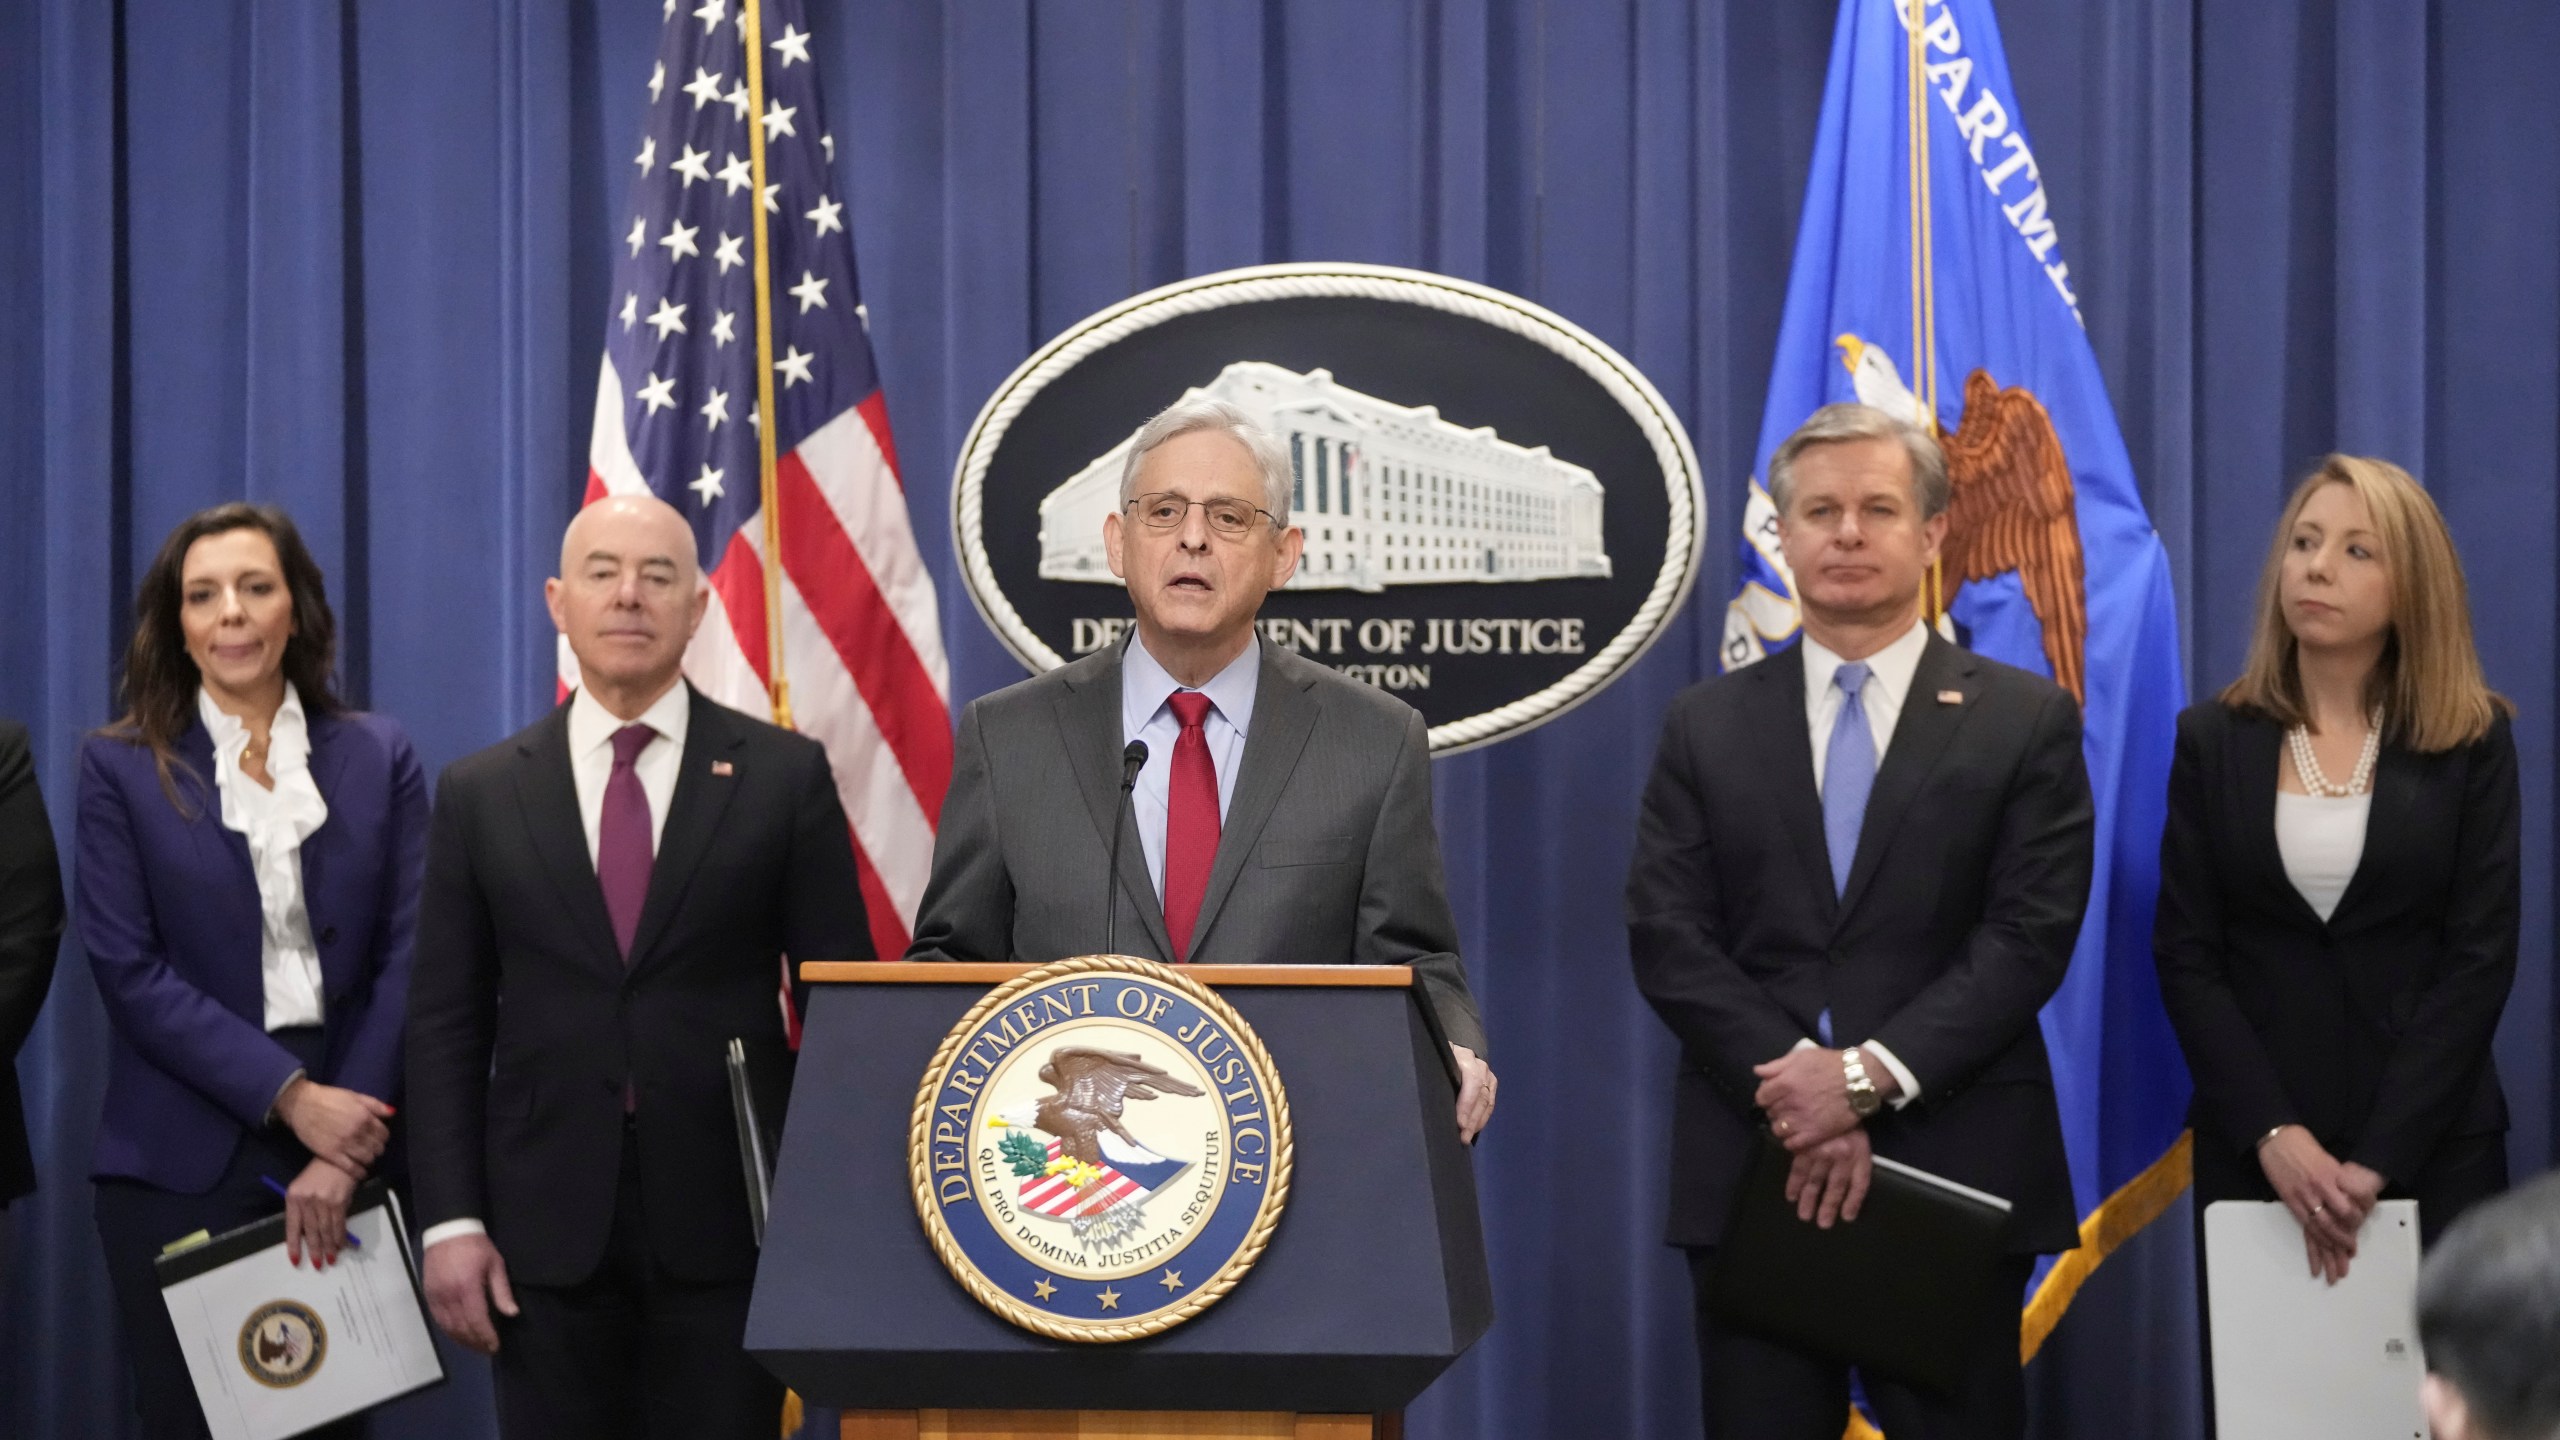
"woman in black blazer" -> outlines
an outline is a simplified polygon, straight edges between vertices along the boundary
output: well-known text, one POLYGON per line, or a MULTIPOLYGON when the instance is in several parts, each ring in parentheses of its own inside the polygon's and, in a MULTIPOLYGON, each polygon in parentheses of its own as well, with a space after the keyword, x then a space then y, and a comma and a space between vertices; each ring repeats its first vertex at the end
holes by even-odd
POLYGON ((2506 703, 2487 689, 2474 648, 2463 572, 2439 511, 2410 475, 2386 462, 2333 455, 2292 496, 2265 568, 2248 668, 2221 696, 2181 716, 2171 783, 2154 945, 2164 999, 2193 1075, 2194 1202, 2281 1199, 2301 1225, 2312 1274, 2344 1277, 2363 1221, 2380 1198, 2415 1198, 2429 1239, 2468 1206, 2505 1188, 2507 1111, 2490 1048, 2516 963, 2520 895, 2518 774, 2506 703))

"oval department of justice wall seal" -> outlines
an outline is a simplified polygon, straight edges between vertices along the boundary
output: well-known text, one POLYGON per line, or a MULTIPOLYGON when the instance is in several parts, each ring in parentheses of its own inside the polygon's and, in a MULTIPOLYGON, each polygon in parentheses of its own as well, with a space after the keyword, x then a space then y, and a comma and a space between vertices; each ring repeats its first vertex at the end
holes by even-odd
POLYGON ((972 1296, 1010 1322, 1054 1339, 1108 1343, 1154 1336, 1200 1313, 1234 1287, 1265 1250, 1287 1202, 1294 1150, 1284 1088, 1262 1042, 1219 996, 1177 969, 1127 956, 1081 956, 1032 970, 990 991, 943 1040, 921 1084, 910 1127, 911 1192, 935 1253, 972 1296))
POLYGON ((245 1372, 260 1385, 276 1389, 293 1388, 318 1372, 325 1358, 328 1343, 325 1325, 316 1311, 299 1300, 279 1299, 257 1307, 243 1324, 237 1342, 238 1359, 245 1372))
POLYGON ((1155 411, 1195 393, 1231 402, 1279 440, 1295 470, 1289 517, 1306 536, 1296 575, 1261 607, 1262 638, 1395 693, 1424 713, 1435 755, 1486 745, 1555 718, 1622 675, 1679 612, 1697 573, 1706 525, 1698 465, 1681 421, 1634 365, 1572 322, 1513 294, 1430 272, 1351 264, 1290 264, 1219 272, 1141 294, 1080 321, 1033 354, 989 398, 959 451, 953 489, 954 544, 972 601, 1009 650, 1037 673, 1115 642, 1130 622, 1130 602, 1110 570, 1102 536, 1134 433, 1155 411))

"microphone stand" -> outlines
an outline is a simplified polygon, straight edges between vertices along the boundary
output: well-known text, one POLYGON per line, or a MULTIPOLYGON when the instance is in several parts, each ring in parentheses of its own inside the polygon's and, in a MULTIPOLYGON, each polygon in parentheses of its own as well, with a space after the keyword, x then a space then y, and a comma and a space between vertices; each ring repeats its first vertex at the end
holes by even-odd
POLYGON ((1116 931, 1117 862, 1126 822, 1132 811, 1134 786, 1149 753, 1147 745, 1141 740, 1131 740, 1122 754, 1123 770, 1109 854, 1109 869, 1106 879, 1106 953, 1117 954, 1116 931))

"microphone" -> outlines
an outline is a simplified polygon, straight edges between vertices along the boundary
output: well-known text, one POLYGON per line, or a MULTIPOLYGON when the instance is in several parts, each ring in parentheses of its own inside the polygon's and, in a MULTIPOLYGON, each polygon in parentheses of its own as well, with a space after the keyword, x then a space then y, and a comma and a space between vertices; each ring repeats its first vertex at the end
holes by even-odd
POLYGON ((1149 755, 1148 746, 1141 740, 1131 740, 1122 753, 1123 770, 1109 855, 1109 868, 1106 877, 1106 953, 1117 954, 1116 923, 1117 863, 1125 821, 1133 808, 1132 798, 1137 778, 1149 755))

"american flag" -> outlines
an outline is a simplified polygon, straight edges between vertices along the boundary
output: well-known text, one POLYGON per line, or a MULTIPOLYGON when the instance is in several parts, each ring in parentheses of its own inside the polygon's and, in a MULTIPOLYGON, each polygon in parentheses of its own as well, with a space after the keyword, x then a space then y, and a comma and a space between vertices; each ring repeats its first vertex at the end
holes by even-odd
MULTIPOLYGON (((763 112, 751 117, 741 0, 669 0, 620 242, 595 409, 586 499, 649 491, 691 520, 713 600, 685 661, 689 680, 710 696, 750 714, 769 715, 764 520, 760 496, 749 124, 764 132, 784 661, 794 725, 825 744, 852 832, 860 880, 878 955, 902 955, 929 871, 935 825, 953 761, 947 674, 933 587, 915 543, 858 292, 852 247, 801 0, 763 0, 763 112)), ((563 645, 563 684, 577 674, 563 645)))

